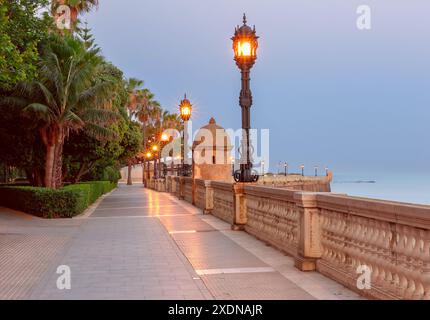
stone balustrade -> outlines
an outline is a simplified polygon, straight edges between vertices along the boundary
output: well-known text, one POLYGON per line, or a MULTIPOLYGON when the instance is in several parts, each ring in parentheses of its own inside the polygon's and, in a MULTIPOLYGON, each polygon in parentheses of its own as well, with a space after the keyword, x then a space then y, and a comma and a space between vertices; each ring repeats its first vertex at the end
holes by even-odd
POLYGON ((182 191, 182 196, 184 200, 190 203, 194 203, 193 186, 193 179, 189 177, 181 177, 182 183, 183 193, 182 191))
POLYGON ((212 199, 213 207, 211 213, 215 216, 231 224, 235 223, 234 222, 235 211, 233 183, 220 182, 216 181, 211 182, 213 201, 212 199))
POLYGON ((430 300, 430 207, 385 201, 367 199, 336 195, 316 195, 317 201, 320 213, 321 243, 321 257, 317 262, 318 271, 340 282, 349 287, 356 286, 357 270, 364 266, 371 269, 371 289, 363 291, 369 296, 380 299, 421 299, 430 300))
POLYGON ((208 214, 212 212, 213 208, 213 189, 211 183, 211 181, 207 181, 200 179, 195 179, 195 194, 194 192, 195 197, 194 202, 196 207, 200 208, 205 214, 208 214))
POLYGON ((172 192, 183 197, 203 210, 229 223, 236 229, 242 229, 293 257, 297 268, 303 271, 317 271, 355 291, 367 297, 377 299, 407 299, 430 300, 430 206, 424 206, 353 197, 337 194, 296 191, 287 189, 195 179, 194 186, 191 178, 172 177, 172 192), (368 272, 369 288, 361 288, 357 282, 368 272))
POLYGON ((244 191, 246 215, 247 219, 245 229, 249 233, 260 239, 265 241, 293 256, 297 254, 300 230, 300 217, 294 197, 294 191, 255 186, 245 186, 244 191))
POLYGON ((299 191, 314 192, 331 192, 331 186, 332 176, 325 176, 311 177, 307 176, 295 175, 291 174, 286 176, 282 175, 265 176, 260 178, 258 182, 258 185, 270 187, 283 188, 299 191))
POLYGON ((173 177, 171 176, 167 176, 166 179, 166 192, 171 193, 172 193, 173 188, 172 183, 173 177))
POLYGON ((175 176, 173 177, 172 178, 172 188, 171 192, 177 197, 180 198, 181 196, 181 188, 180 181, 179 177, 175 176))

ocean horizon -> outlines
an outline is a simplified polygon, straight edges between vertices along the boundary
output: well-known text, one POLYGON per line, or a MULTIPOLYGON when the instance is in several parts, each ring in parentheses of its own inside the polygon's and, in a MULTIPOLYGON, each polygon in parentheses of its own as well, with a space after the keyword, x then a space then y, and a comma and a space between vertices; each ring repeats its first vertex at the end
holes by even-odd
POLYGON ((430 176, 415 174, 402 174, 335 174, 332 184, 332 192, 337 193, 345 193, 351 196, 364 197, 368 198, 385 200, 409 203, 418 204, 430 205, 430 176))

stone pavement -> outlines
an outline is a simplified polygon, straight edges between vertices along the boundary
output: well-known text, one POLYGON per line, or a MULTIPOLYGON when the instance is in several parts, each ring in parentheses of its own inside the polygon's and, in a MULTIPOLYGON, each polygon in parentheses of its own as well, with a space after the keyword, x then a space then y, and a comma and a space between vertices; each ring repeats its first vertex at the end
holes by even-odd
POLYGON ((122 186, 104 198, 86 215, 72 220, 44 220, 6 209, 0 208, 0 299, 85 299, 162 299, 166 300, 179 299, 219 299, 226 300, 249 299, 307 299, 361 299, 356 294, 317 273, 303 273, 294 268, 292 259, 243 232, 231 231, 229 225, 212 216, 202 215, 200 210, 170 195, 145 189, 140 185, 130 187, 122 186), (62 264, 71 268, 71 290, 59 290, 56 285, 59 275, 55 272, 62 264))

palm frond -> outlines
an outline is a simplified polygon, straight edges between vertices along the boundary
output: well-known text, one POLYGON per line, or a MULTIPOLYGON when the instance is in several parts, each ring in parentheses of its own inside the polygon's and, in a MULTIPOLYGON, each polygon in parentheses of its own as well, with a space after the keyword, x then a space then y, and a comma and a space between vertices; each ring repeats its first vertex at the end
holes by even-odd
POLYGON ((76 114, 73 112, 69 111, 64 118, 64 122, 73 130, 77 130, 80 129, 85 126, 85 122, 76 114))
POLYGON ((96 105, 100 105, 104 103, 108 100, 112 98, 112 90, 115 85, 113 81, 104 81, 93 86, 87 89, 80 93, 78 99, 77 104, 78 108, 87 108, 96 105))
POLYGON ((118 137, 117 133, 113 130, 105 127, 90 123, 87 123, 85 127, 86 132, 91 136, 94 138, 102 141, 111 140, 117 139, 118 137))
POLYGON ((35 116, 39 119, 44 121, 45 122, 50 123, 53 119, 55 116, 49 106, 39 103, 32 103, 23 109, 23 113, 27 116, 35 116))
POLYGON ((26 98, 22 97, 9 96, 11 97, 6 97, 0 98, 0 108, 2 108, 5 110, 10 107, 15 108, 21 109, 25 108, 28 104, 28 100, 26 98))
POLYGON ((104 109, 100 109, 90 108, 92 109, 87 109, 85 110, 80 114, 82 119, 86 122, 92 123, 95 124, 102 124, 111 123, 116 121, 120 119, 120 114, 119 116, 118 112, 104 109))

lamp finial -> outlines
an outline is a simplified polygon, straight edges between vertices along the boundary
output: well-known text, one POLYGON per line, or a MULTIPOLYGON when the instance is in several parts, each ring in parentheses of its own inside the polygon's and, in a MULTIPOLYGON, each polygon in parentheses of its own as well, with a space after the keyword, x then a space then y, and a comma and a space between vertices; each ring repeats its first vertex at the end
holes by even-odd
POLYGON ((247 21, 246 15, 244 12, 243 17, 243 24, 246 25, 247 21))

